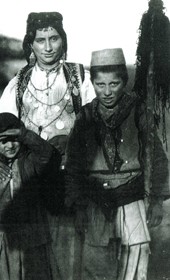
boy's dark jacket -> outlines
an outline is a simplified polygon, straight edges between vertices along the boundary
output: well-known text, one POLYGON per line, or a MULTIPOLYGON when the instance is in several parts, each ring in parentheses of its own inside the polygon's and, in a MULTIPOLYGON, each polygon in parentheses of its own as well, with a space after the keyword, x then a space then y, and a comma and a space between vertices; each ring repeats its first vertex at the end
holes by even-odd
MULTIPOLYGON (((141 104, 135 95, 125 94, 113 116, 110 121, 110 128, 107 128, 98 115, 96 110, 98 103, 96 98, 90 103, 83 106, 78 116, 70 136, 67 152, 67 159, 66 168, 67 172, 66 183, 66 205, 70 206, 76 204, 84 206, 88 203, 88 199, 92 200, 100 206, 108 204, 111 207, 126 204, 144 197, 144 181, 146 153, 146 142, 147 124, 145 112, 145 104, 141 104), (100 166, 101 157, 97 162, 96 158, 98 146, 102 148, 105 160, 107 172, 115 177, 126 172, 132 172, 136 171, 144 177, 133 186, 130 179, 123 185, 117 188, 118 193, 116 195, 114 190, 105 190, 97 181, 97 190, 95 187, 95 182, 88 179, 91 172, 103 173, 103 170, 92 170, 94 161, 100 166), (128 183, 132 188, 132 192, 130 200, 122 200, 122 193, 129 194, 128 183), (118 154, 116 154, 116 148, 113 149, 114 143, 113 136, 117 135, 116 140, 119 144, 118 154)), ((169 192, 168 161, 160 141, 155 130, 154 143, 154 155, 152 169, 153 187, 150 192, 156 196, 165 198, 169 197, 169 192)))

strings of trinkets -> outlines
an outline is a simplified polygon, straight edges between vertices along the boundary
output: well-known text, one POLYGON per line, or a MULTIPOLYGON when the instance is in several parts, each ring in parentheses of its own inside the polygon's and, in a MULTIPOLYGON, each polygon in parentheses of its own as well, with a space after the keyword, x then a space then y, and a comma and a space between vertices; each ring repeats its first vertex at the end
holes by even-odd
MULTIPOLYGON (((26 118, 29 122, 29 123, 36 127, 37 127, 39 135, 44 138, 46 139, 47 137, 44 132, 43 130, 55 122, 55 125, 57 129, 61 130, 65 127, 65 123, 61 119, 61 117, 64 111, 65 111, 69 114, 73 113, 74 109, 72 104, 71 93, 73 89, 74 85, 72 83, 71 76, 67 84, 66 90, 63 92, 61 97, 58 101, 50 103, 46 102, 45 102, 36 96, 37 91, 39 91, 44 97, 44 94, 49 95, 49 91, 52 90, 58 75, 58 72, 54 78, 53 82, 49 85, 49 79, 48 81, 49 72, 47 76, 46 74, 47 80, 47 85, 44 89, 40 89, 35 86, 31 80, 27 87, 27 93, 26 91, 28 104, 33 104, 33 108, 37 110, 37 114, 39 114, 41 120, 41 115, 45 113, 46 115, 45 119, 48 120, 48 117, 52 116, 54 113, 58 113, 52 120, 50 119, 48 123, 44 125, 40 125, 29 116, 29 111, 24 105, 22 114, 24 117, 26 121, 26 118), (45 93, 45 91, 48 91, 48 94, 45 93), (30 86, 32 86, 32 90, 31 91, 30 86), (53 108, 53 112, 50 111, 52 111, 53 108)), ((39 96, 41 97, 40 93, 39 96)))

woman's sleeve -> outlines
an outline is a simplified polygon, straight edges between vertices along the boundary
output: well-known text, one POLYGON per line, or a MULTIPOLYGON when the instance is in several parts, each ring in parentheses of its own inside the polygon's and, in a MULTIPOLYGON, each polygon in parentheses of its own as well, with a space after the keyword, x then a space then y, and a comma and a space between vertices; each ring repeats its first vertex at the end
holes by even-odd
MULTIPOLYGON (((29 181, 31 177, 35 177, 37 178, 42 176, 42 174, 45 179, 49 173, 49 178, 51 173, 52 175, 54 168, 58 173, 61 161, 61 156, 59 152, 49 143, 36 134, 35 132, 25 129, 25 130, 22 137, 21 135, 21 143, 25 146, 27 151, 25 155, 25 161, 24 161, 22 169, 24 169, 25 179, 29 181)), ((55 175, 58 176, 57 172, 55 175)))
POLYGON ((83 204, 83 196, 85 180, 86 166, 86 151, 85 138, 84 140, 85 133, 84 132, 85 128, 83 125, 83 121, 81 118, 80 114, 79 114, 74 126, 70 134, 67 147, 66 154, 66 198, 65 203, 66 201, 66 206, 69 207, 75 204, 83 204))
POLYGON ((89 71, 85 70, 85 78, 83 83, 82 84, 81 89, 82 105, 84 105, 92 101, 96 96, 93 86, 90 80, 90 75, 89 71))

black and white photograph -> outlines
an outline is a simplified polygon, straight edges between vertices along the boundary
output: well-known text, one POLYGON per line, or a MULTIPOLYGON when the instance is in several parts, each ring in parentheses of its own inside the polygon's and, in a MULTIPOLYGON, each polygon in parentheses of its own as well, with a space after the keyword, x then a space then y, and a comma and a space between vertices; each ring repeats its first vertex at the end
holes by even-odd
POLYGON ((164 0, 11 0, 1 2, 0 19, 0 280, 170 280, 170 0, 164 0))

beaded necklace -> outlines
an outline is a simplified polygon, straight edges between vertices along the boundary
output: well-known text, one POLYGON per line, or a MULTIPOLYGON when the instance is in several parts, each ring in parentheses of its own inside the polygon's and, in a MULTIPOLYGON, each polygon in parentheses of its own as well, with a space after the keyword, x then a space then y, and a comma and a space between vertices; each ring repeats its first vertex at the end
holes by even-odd
POLYGON ((54 106, 58 104, 65 98, 69 88, 69 84, 68 84, 64 94, 59 101, 56 102, 51 104, 46 103, 37 98, 32 92, 29 87, 28 85, 27 88, 28 91, 35 100, 40 103, 47 106, 54 106))
POLYGON ((50 125, 55 121, 58 119, 59 119, 63 112, 66 108, 68 104, 68 100, 65 105, 59 115, 56 117, 46 125, 44 126, 40 126, 38 125, 30 119, 28 115, 29 113, 28 111, 27 113, 25 106, 23 106, 23 108, 25 112, 25 117, 28 118, 29 122, 34 125, 34 126, 38 128, 39 134, 40 137, 42 130, 46 128, 50 125))
MULTIPOLYGON (((28 121, 36 127, 38 128, 39 135, 41 135, 42 131, 53 123, 59 119, 65 110, 70 114, 74 111, 73 106, 71 103, 69 95, 67 97, 68 90, 70 93, 73 88, 72 82, 70 78, 67 84, 67 87, 61 98, 61 99, 54 103, 49 104, 45 102, 42 101, 34 95, 29 86, 29 84, 27 85, 27 89, 31 96, 32 97, 39 103, 43 105, 48 106, 50 107, 59 105, 59 103, 61 103, 65 98, 65 103, 58 115, 53 118, 55 119, 50 120, 50 122, 44 126, 36 124, 29 116, 29 110, 28 112, 24 105, 23 106, 23 114, 28 120, 28 121)), ((51 86, 41 90, 39 88, 38 90, 42 92, 46 90, 48 88, 52 89, 51 88, 54 83, 54 81, 51 85, 51 86)), ((61 120, 61 125, 64 126, 64 124, 61 120)), ((58 106, 57 110, 60 110, 60 106, 58 106)), ((34 85, 34 90, 37 91, 35 86, 34 85)), ((56 81, 56 76, 55 79, 56 81)), ((34 102, 33 103, 34 105, 34 102)))
POLYGON ((59 70, 60 70, 62 64, 60 63, 58 66, 49 70, 45 70, 45 69, 39 67, 41 71, 45 71, 46 73, 47 81, 47 87, 43 89, 40 89, 36 87, 32 81, 31 77, 30 79, 30 82, 33 87, 36 91, 41 91, 41 92, 45 91, 49 89, 51 89, 51 88, 54 84, 57 78, 59 70), (52 72, 54 72, 55 70, 56 74, 53 81, 52 82, 50 86, 48 83, 49 83, 48 78, 49 74, 52 72))
MULTIPOLYGON (((18 74, 17 76, 18 76, 16 88, 17 94, 17 104, 19 111, 19 118, 24 117, 25 116, 29 122, 39 129, 39 133, 41 134, 42 130, 50 125, 58 119, 60 118, 64 111, 68 111, 66 112, 70 114, 74 111, 76 115, 81 105, 80 88, 80 78, 78 74, 80 70, 80 69, 79 65, 72 63, 67 63, 63 62, 63 63, 57 67, 56 67, 49 72, 59 70, 62 64, 63 65, 64 74, 66 78, 67 86, 67 88, 63 96, 59 101, 55 103, 53 104, 48 104, 40 100, 33 94, 32 89, 29 93, 37 101, 37 105, 39 103, 43 105, 48 106, 51 108, 51 106, 55 105, 57 106, 58 102, 62 102, 64 99, 67 101, 63 106, 61 111, 60 114, 43 127, 32 121, 31 117, 28 117, 29 111, 25 108, 22 100, 24 91, 27 90, 25 89, 30 90, 31 81, 29 85, 29 83, 31 76, 31 75, 33 68, 28 65, 23 68, 18 74), (69 91, 70 95, 66 93, 69 91)), ((63 121, 58 120, 56 123, 56 128, 58 129, 62 129, 64 124, 63 125, 63 121)), ((51 88, 55 82, 54 83, 54 79, 50 87, 47 83, 47 87, 42 90, 43 91, 44 91, 51 88)), ((32 86, 34 89, 38 91, 39 89, 38 87, 34 87, 32 86)), ((82 80, 84 79, 82 73, 81 76, 82 80)), ((55 80, 57 79, 57 75, 56 74, 55 80)), ((43 71, 46 69, 39 69, 43 71)), ((56 109, 58 113, 58 108, 56 108, 56 109)), ((48 119, 47 117, 46 120, 48 119)))

